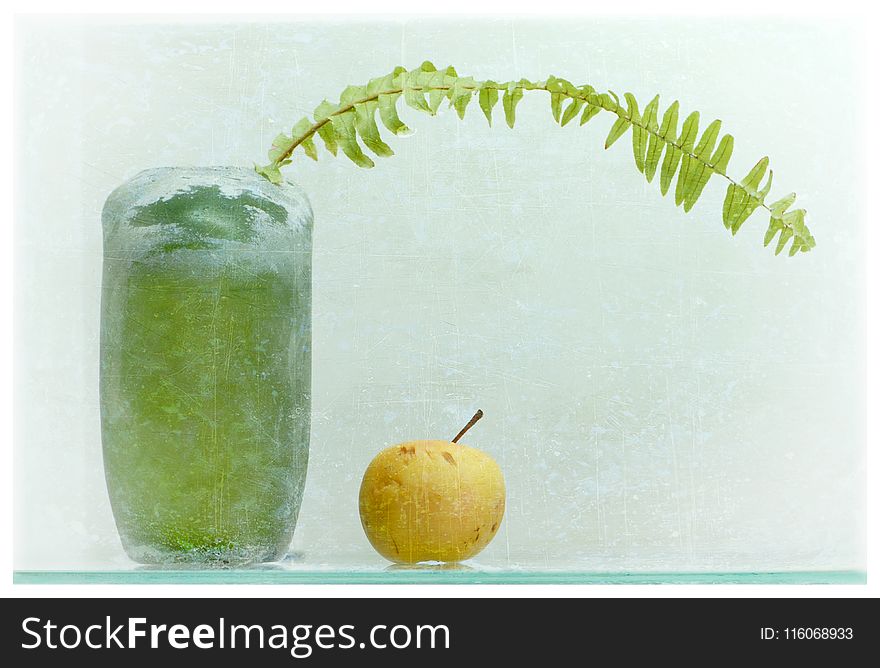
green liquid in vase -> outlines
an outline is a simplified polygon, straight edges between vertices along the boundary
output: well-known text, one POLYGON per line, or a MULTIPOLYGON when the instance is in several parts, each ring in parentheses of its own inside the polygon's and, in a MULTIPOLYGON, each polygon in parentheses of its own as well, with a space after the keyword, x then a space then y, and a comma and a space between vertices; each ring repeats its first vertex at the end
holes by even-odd
POLYGON ((268 561, 283 557, 291 539, 301 502, 308 457, 310 393, 311 257, 311 211, 303 194, 291 185, 275 186, 245 168, 149 170, 123 186, 110 197, 104 211, 105 257, 102 312, 101 371, 102 431, 106 477, 115 519, 127 554, 145 564, 187 562, 221 565, 268 561))

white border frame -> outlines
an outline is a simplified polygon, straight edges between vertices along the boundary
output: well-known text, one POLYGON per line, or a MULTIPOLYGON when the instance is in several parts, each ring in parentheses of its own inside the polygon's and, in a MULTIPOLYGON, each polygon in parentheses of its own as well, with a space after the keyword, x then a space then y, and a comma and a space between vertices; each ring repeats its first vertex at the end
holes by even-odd
MULTIPOLYGON (((0 568, 3 597, 244 597, 322 598, 359 597, 443 598, 454 597, 705 597, 877 597, 880 592, 877 504, 880 497, 876 461, 869 445, 877 443, 880 432, 877 347, 868 345, 866 397, 868 412, 866 459, 867 489, 867 585, 421 585, 105 585, 12 585, 13 485, 13 438, 12 407, 13 341, 12 330, 14 183, 13 163, 15 139, 15 104, 1 107, 7 129, 2 180, 7 217, 0 253, 0 277, 5 317, 1 334, 6 353, 2 363, 2 446, 5 464, 2 468, 3 506, 0 516, 0 568)), ((866 119, 869 110, 879 109, 876 63, 880 62, 880 51, 876 37, 880 12, 863 1, 837 0, 833 10, 793 0, 740 0, 737 5, 718 8, 690 0, 631 0, 625 6, 616 4, 613 11, 572 12, 570 1, 544 0, 535 11, 535 4, 512 0, 443 0, 444 11, 414 12, 412 0, 374 0, 368 15, 355 0, 338 0, 320 12, 298 11, 297 15, 356 15, 365 16, 436 15, 533 16, 537 15, 690 16, 739 16, 856 17, 861 27, 862 60, 865 64, 862 91, 853 91, 853 98, 866 119)), ((247 14, 239 11, 242 3, 229 0, 212 0, 213 13, 202 12, 205 3, 192 0, 139 0, 126 3, 130 14, 172 14, 187 22, 227 18, 265 20, 266 15, 288 14, 291 4, 282 0, 249 0, 247 14)), ((68 2, 61 0, 32 0, 28 2, 13 1, 3 23, 2 42, 6 45, 4 75, 6 91, 15 90, 14 13, 42 14, 87 13, 118 13, 118 3, 107 0, 68 2)), ((878 263, 866 262, 867 277, 866 304, 867 341, 880 341, 878 322, 878 263)), ((869 141, 864 153, 862 211, 868 214, 868 185, 880 181, 877 164, 870 162, 869 156, 880 156, 876 124, 863 123, 869 141)), ((880 252, 880 229, 866 220, 866 248, 880 252)))

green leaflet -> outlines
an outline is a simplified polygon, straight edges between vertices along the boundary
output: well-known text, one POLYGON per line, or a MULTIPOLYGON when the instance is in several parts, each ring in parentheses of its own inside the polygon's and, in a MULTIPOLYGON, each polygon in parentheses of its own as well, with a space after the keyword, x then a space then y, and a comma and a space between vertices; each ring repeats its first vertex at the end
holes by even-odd
POLYGON ((723 225, 734 235, 758 208, 766 209, 770 219, 763 243, 766 247, 776 239, 776 255, 788 248, 789 255, 810 251, 816 243, 806 225, 804 209, 789 210, 796 200, 793 192, 770 205, 764 204, 774 177, 767 158, 762 158, 739 183, 726 173, 735 142, 730 134, 720 135, 721 121, 714 120, 700 133, 698 112, 689 113, 679 129, 679 102, 672 102, 658 123, 660 96, 656 96, 641 110, 634 94, 624 93, 625 109, 614 90, 598 94, 592 85, 577 86, 553 75, 542 81, 519 80, 500 83, 459 76, 453 67, 439 69, 427 60, 413 71, 400 67, 361 86, 346 86, 336 104, 324 100, 315 110, 312 118, 303 118, 294 125, 289 136, 282 133, 275 137, 268 154, 270 164, 255 167, 256 171, 275 184, 283 181, 280 169, 290 163, 298 148, 313 161, 319 158, 314 135, 320 137, 328 151, 335 156, 339 149, 359 167, 375 166, 360 145, 381 157, 393 155, 392 149, 384 141, 376 112, 383 127, 394 136, 411 132, 398 115, 398 99, 415 110, 435 115, 445 99, 462 120, 474 96, 491 127, 493 108, 501 101, 507 126, 514 127, 517 107, 527 90, 549 93, 552 119, 564 127, 580 114, 580 126, 604 112, 616 116, 604 143, 608 149, 631 129, 633 163, 650 183, 659 169, 660 193, 665 196, 675 180, 675 203, 689 213, 714 175, 728 181, 722 212, 723 225))
POLYGON ((391 73, 371 80, 366 87, 366 96, 375 98, 381 122, 392 134, 402 136, 410 133, 409 129, 400 119, 397 112, 396 104, 401 92, 396 81, 405 70, 399 67, 391 73))
POLYGON ((356 86, 352 85, 345 88, 340 96, 340 107, 348 105, 352 105, 356 103, 364 100, 369 97, 368 95, 366 86, 356 86))
POLYGON ((375 100, 355 105, 355 125, 357 133, 361 136, 363 142, 372 152, 381 157, 389 157, 393 155, 392 149, 382 141, 375 119, 375 113, 378 107, 378 101, 375 100))
POLYGON ((303 139, 301 145, 306 155, 313 160, 316 161, 318 160, 318 156, 317 149, 314 143, 313 137, 308 136, 303 139))
POLYGON ((711 158, 710 163, 715 172, 722 175, 726 175, 726 169, 733 151, 734 141, 733 137, 729 134, 725 134, 711 158))
POLYGON ((708 166, 708 162, 715 148, 716 142, 720 131, 721 121, 716 119, 706 129, 694 150, 694 154, 701 163, 708 166))
POLYGON ((681 160, 682 150, 675 145, 670 143, 666 146, 666 150, 661 169, 660 182, 661 194, 665 196, 667 192, 681 160))
POLYGON ((579 98, 572 99, 561 118, 560 123, 563 126, 569 123, 579 112, 585 101, 579 98))
POLYGON ((463 77, 455 79, 449 92, 450 104, 456 111, 460 119, 464 119, 466 109, 471 100, 476 88, 476 82, 470 77, 463 77))
POLYGON ((699 112, 694 111, 686 118, 682 126, 682 132, 677 143, 680 148, 679 156, 681 160, 681 166, 675 192, 675 202, 677 206, 684 202, 685 190, 689 187, 694 175, 695 164, 692 154, 694 143, 698 134, 699 118, 699 112))
POLYGON ((398 68, 393 72, 381 77, 376 78, 369 81, 366 87, 366 92, 367 96, 372 97, 395 90, 394 85, 394 78, 401 73, 402 68, 398 68))
POLYGON ((551 112, 555 121, 559 123, 561 118, 562 108, 562 103, 565 96, 564 92, 565 88, 560 80, 551 75, 546 81, 546 88, 550 93, 550 98, 551 112))
POLYGON ((434 113, 429 106, 425 99, 422 84, 422 71, 407 72, 404 76, 404 86, 403 93, 406 104, 415 109, 433 115, 434 113))
POLYGON ((783 227, 781 218, 777 218, 771 217, 770 223, 764 238, 764 247, 768 246, 772 241, 775 236, 783 227))
MULTIPOLYGON (((332 123, 328 121, 320 126, 317 131, 319 135, 324 142, 327 149, 332 155, 336 156, 338 146, 334 129, 332 123)), ((314 116, 316 123, 322 121, 328 120, 332 114, 338 112, 339 107, 325 100, 316 108, 314 116)))
POLYGON ((665 196, 680 161, 681 151, 675 143, 678 123, 679 102, 675 100, 665 113, 658 134, 665 146, 665 153, 661 170, 660 182, 661 194, 665 196))
POLYGON ((506 122, 509 128, 514 128, 515 116, 515 110, 517 105, 523 96, 523 89, 511 83, 505 91, 502 100, 502 105, 504 110, 506 122))
POLYGON ((780 232, 779 239, 775 251, 776 256, 780 254, 788 241, 792 241, 789 251, 789 256, 793 256, 798 252, 807 252, 815 245, 815 241, 807 229, 804 222, 806 211, 802 209, 798 209, 791 211, 786 211, 795 201, 796 197, 795 193, 791 193, 769 205, 771 215, 770 224, 764 238, 764 247, 771 243, 776 233, 780 232))
MULTIPOLYGON (((659 95, 657 95, 646 105, 642 119, 648 141, 645 149, 644 166, 643 172, 648 182, 651 182, 656 172, 662 152, 663 146, 662 140, 658 134, 659 128, 657 121, 657 113, 659 105, 659 95)), ((634 140, 634 150, 636 145, 634 140)))
POLYGON ((588 97, 587 104, 581 117, 580 121, 580 125, 584 125, 601 112, 602 110, 601 106, 595 103, 588 97))
POLYGON ((772 171, 770 171, 766 185, 760 192, 758 188, 767 170, 769 163, 769 158, 765 157, 758 162, 744 179, 741 184, 731 183, 728 189, 723 208, 723 223, 734 235, 745 221, 763 202, 772 182, 772 171))
POLYGON ((499 95, 495 82, 488 81, 480 90, 478 96, 479 100, 479 104, 490 126, 492 123, 492 110, 498 101, 499 95))
POLYGON ((443 100, 447 98, 456 79, 453 68, 447 68, 446 72, 435 72, 428 78, 425 84, 429 89, 428 96, 428 105, 431 110, 432 114, 436 114, 443 100))
POLYGON ((316 146, 315 147, 313 136, 310 132, 312 125, 309 119, 304 117, 292 128, 292 136, 298 138, 305 154, 310 158, 317 161, 318 157, 316 146))
POLYGON ((294 145, 294 139, 282 133, 274 139, 268 154, 270 160, 274 162, 289 151, 293 149, 294 145))
POLYGON ((460 119, 464 119, 467 107, 472 97, 472 92, 468 91, 455 97, 451 103, 460 119))
POLYGON ((779 238, 774 254, 778 256, 784 248, 787 242, 792 238, 793 234, 793 230, 789 227, 783 227, 782 231, 779 238))
POLYGON ((277 185, 283 183, 283 178, 279 166, 272 164, 264 166, 255 165, 255 171, 262 176, 271 182, 277 185))
POLYGON ((689 158, 690 177, 683 189, 682 199, 685 212, 689 212, 699 198, 713 173, 724 175, 733 147, 733 139, 731 135, 724 135, 716 150, 712 151, 721 123, 716 120, 707 130, 696 150, 696 158, 689 158))
POLYGON ((396 105, 401 93, 385 93, 378 95, 378 107, 380 118, 384 126, 392 133, 399 136, 410 134, 411 130, 406 125, 402 123, 398 115, 396 105))
POLYGON ((332 123, 328 122, 321 126, 317 131, 319 136, 324 142, 326 148, 332 155, 336 156, 338 146, 332 123))
POLYGON ((355 118, 355 113, 352 109, 348 111, 332 117, 331 121, 335 132, 338 143, 344 154, 350 158, 356 164, 361 167, 370 168, 374 166, 374 162, 367 156, 363 152, 357 140, 357 134, 355 118))
POLYGON ((776 217, 781 217, 785 212, 794 202, 796 198, 795 193, 790 193, 769 206, 771 212, 771 216, 776 217))
POLYGON ((612 127, 605 141, 605 149, 609 148, 628 130, 631 125, 630 120, 625 116, 620 116, 612 127))
POLYGON ((676 205, 683 204, 686 212, 692 208, 712 174, 712 170, 709 163, 722 122, 715 120, 705 131, 692 154, 686 152, 682 158, 682 164, 676 191, 676 205))
POLYGON ((633 124, 632 143, 633 153, 637 169, 644 174, 646 154, 648 141, 648 132, 646 127, 641 124, 642 118, 639 113, 638 104, 634 96, 630 93, 625 93, 628 110, 627 114, 633 124))
POLYGON ((658 137, 665 142, 670 142, 674 141, 677 130, 679 110, 679 104, 677 99, 666 111, 659 129, 658 137))

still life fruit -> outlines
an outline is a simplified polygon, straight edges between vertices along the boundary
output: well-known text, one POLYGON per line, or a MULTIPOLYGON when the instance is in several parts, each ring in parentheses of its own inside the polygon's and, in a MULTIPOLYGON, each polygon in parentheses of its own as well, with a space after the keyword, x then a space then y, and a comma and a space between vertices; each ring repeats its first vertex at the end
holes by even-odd
MULTIPOLYGON (((101 413, 105 474, 116 524, 129 557, 144 563, 224 566, 276 560, 285 553, 294 531, 305 484, 310 431, 312 210, 305 194, 280 173, 300 153, 317 160, 317 138, 333 156, 340 151, 360 167, 375 166, 363 148, 382 158, 394 153, 382 138, 376 118, 394 136, 410 132, 398 115, 397 102, 434 116, 444 101, 462 118, 474 99, 490 124, 499 101, 508 127, 514 127, 517 107, 526 92, 548 93, 553 120, 564 126, 577 119, 582 126, 603 113, 615 119, 605 142, 607 149, 630 132, 635 166, 649 183, 658 177, 661 195, 673 190, 675 204, 690 212, 713 176, 727 184, 721 220, 733 236, 758 209, 770 216, 764 243, 793 256, 816 246, 801 209, 792 209, 794 193, 768 203, 773 174, 765 157, 739 182, 726 173, 733 150, 733 136, 720 133, 720 120, 700 129, 699 113, 690 113, 681 124, 678 101, 661 111, 658 96, 641 108, 632 94, 619 95, 551 76, 544 81, 480 81, 425 63, 412 71, 400 67, 363 85, 346 87, 337 103, 325 101, 272 143, 268 163, 253 170, 236 167, 168 168, 143 171, 111 194, 103 208, 104 258, 101 322, 101 413)), ((499 529, 505 505, 504 478, 490 455, 454 441, 413 441, 386 448, 368 467, 360 490, 360 514, 367 537, 380 554, 395 562, 459 561, 479 554, 499 529)))
POLYGON ((401 563, 435 562, 457 562, 473 557, 485 548, 496 534, 502 521, 505 504, 505 486, 502 472, 495 460, 485 452, 459 443, 459 438, 484 415, 479 411, 452 441, 432 440, 417 440, 394 445, 380 452, 372 461, 364 474, 359 497, 360 516, 365 533, 375 549, 390 561, 401 563))

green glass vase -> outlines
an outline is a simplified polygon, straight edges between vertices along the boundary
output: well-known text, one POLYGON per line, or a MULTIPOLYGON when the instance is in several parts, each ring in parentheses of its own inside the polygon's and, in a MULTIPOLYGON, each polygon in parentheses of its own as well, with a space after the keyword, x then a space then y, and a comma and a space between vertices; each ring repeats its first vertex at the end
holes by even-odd
POLYGON ((273 185, 247 168, 157 168, 140 173, 110 194, 103 211, 104 256, 101 317, 100 387, 103 449, 106 479, 114 517, 127 555, 141 563, 227 565, 277 560, 288 550, 300 507, 308 462, 310 410, 312 210, 302 190, 292 184, 273 185))

